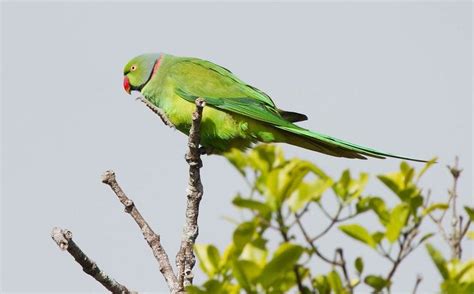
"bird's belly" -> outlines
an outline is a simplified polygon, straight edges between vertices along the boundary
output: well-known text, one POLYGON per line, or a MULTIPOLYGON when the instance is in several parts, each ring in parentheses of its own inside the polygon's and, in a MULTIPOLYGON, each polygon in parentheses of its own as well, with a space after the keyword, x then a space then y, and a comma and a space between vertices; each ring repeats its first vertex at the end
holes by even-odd
MULTIPOLYGON (((203 112, 200 129, 201 141, 201 145, 205 147, 213 153, 222 153, 232 148, 244 149, 249 147, 255 140, 249 131, 249 124, 248 120, 236 114, 232 114, 209 107, 204 107, 203 112)), ((178 130, 188 136, 192 120, 192 113, 196 110, 196 106, 192 103, 182 100, 171 110, 164 110, 170 120, 178 130)))

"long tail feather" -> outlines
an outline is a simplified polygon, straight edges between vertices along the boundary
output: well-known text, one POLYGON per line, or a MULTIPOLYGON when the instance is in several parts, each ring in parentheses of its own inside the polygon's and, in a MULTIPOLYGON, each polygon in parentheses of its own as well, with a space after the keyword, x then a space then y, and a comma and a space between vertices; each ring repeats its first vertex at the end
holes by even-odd
POLYGON ((389 157, 419 162, 427 162, 426 160, 416 159, 383 152, 342 140, 307 130, 294 125, 290 127, 286 126, 275 126, 275 127, 284 131, 287 139, 286 143, 338 157, 366 159, 366 156, 383 159, 389 157))

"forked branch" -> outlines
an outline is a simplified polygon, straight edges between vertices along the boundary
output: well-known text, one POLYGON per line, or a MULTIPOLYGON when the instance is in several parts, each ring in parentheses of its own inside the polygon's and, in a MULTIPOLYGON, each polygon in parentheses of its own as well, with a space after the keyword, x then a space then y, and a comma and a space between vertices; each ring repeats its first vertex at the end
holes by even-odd
MULTIPOLYGON (((106 184, 111 188, 125 208, 125 212, 131 215, 140 228, 145 239, 152 250, 155 257, 159 264, 160 270, 167 283, 171 293, 185 293, 185 287, 192 284, 193 279, 192 270, 195 264, 195 257, 193 251, 193 247, 198 234, 198 224, 199 206, 203 193, 203 188, 200 177, 200 170, 202 166, 200 148, 200 126, 203 109, 205 105, 204 100, 199 98, 196 102, 196 111, 193 113, 188 145, 189 149, 186 155, 186 160, 189 165, 189 181, 187 191, 187 197, 186 216, 180 248, 176 258, 178 272, 176 276, 167 254, 161 243, 160 235, 154 232, 138 210, 132 200, 128 198, 118 183, 114 171, 106 171, 102 177, 102 182, 106 184)), ((113 293, 137 293, 117 282, 98 268, 94 261, 87 257, 73 241, 71 231, 54 228, 51 235, 53 239, 61 249, 68 251, 82 267, 85 272, 93 277, 113 293)), ((174 126, 162 111, 143 97, 138 97, 142 102, 159 116, 166 125, 174 128, 174 126)))

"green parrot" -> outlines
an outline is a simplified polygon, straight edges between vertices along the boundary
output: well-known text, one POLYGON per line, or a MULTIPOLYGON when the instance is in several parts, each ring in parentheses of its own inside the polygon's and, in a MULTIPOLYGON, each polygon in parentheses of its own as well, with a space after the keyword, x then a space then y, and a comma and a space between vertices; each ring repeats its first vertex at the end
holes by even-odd
POLYGON ((201 144, 207 154, 224 154, 234 148, 244 150, 259 142, 282 142, 337 157, 364 159, 368 157, 382 158, 389 157, 424 162, 424 160, 409 158, 391 154, 358 145, 300 127, 294 123, 308 119, 305 115, 279 109, 268 95, 262 91, 242 81, 227 69, 209 61, 190 57, 179 57, 163 53, 159 54, 152 53, 137 56, 128 62, 124 68, 124 78, 123 85, 126 92, 130 94, 132 90, 140 91, 144 98, 160 109, 171 123, 181 132, 188 135, 190 130, 192 113, 196 109, 195 100, 200 97, 206 102, 201 123, 201 144))

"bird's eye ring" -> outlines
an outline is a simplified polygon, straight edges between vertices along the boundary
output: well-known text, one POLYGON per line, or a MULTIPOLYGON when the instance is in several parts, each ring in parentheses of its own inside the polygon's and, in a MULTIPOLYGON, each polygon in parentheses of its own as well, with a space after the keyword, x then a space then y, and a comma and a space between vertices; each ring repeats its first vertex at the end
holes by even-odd
POLYGON ((136 65, 132 65, 130 69, 131 71, 135 71, 137 67, 136 65))

